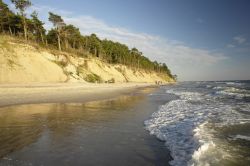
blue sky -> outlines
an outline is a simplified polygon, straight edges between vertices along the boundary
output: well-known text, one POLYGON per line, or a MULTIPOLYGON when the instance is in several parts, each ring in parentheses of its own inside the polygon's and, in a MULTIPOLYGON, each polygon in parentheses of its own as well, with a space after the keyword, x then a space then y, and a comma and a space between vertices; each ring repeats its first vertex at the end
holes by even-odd
MULTIPOLYGON (((145 55, 151 59, 166 63, 170 68, 174 74, 177 74, 180 80, 221 80, 250 79, 250 15, 250 1, 246 0, 145 0, 76 0, 72 1, 54 0, 32 0, 33 6, 26 12, 29 13, 33 10, 37 10, 47 29, 51 28, 52 25, 48 22, 48 11, 62 15, 66 23, 79 27, 83 35, 86 34, 95 33, 102 38, 106 38, 119 41, 128 45, 142 50, 145 55)), ((5 0, 5 2, 10 3, 9 1, 5 0)))

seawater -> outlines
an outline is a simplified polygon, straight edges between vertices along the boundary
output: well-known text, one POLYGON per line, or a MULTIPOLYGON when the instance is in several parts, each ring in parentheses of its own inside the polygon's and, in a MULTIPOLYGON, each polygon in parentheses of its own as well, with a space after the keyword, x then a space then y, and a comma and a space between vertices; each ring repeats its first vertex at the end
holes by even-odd
POLYGON ((183 82, 175 85, 162 87, 167 94, 175 96, 170 102, 160 106, 158 111, 152 114, 151 118, 144 122, 147 130, 159 139, 166 142, 164 143, 170 151, 173 160, 168 163, 175 166, 196 165, 250 165, 250 81, 219 81, 217 82, 183 82))

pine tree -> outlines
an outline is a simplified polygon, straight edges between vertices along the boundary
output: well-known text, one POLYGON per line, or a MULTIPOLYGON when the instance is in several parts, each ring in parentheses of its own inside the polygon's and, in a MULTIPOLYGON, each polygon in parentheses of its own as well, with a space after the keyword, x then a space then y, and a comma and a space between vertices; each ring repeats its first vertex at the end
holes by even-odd
POLYGON ((16 8, 17 9, 18 9, 22 18, 23 27, 25 40, 27 40, 27 26, 25 14, 25 10, 29 7, 31 6, 31 2, 28 0, 11 0, 12 4, 13 2, 16 8))
POLYGON ((57 32, 57 36, 58 46, 59 51, 61 51, 61 38, 62 30, 65 25, 64 21, 63 20, 61 17, 61 16, 55 14, 51 12, 49 12, 49 22, 50 20, 53 24, 57 32))
POLYGON ((38 15, 38 14, 35 10, 31 15, 32 21, 33 27, 34 25, 35 32, 34 32, 37 39, 40 39, 40 42, 41 40, 44 45, 45 43, 44 38, 46 30, 45 30, 43 26, 44 24, 43 22, 39 20, 38 15))

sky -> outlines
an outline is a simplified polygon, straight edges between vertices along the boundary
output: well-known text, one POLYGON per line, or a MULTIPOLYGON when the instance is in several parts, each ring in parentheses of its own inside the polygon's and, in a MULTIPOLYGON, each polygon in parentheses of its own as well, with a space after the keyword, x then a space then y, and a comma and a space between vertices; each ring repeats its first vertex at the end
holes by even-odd
MULTIPOLYGON (((250 0, 76 0, 72 1, 60 0, 31 0, 33 6, 27 10, 27 16, 36 9, 40 18, 45 24, 46 29, 50 29, 52 25, 48 20, 48 11, 61 15, 67 24, 72 24, 79 28, 83 35, 88 35, 95 32, 101 39, 105 38, 127 44, 130 48, 135 47, 142 51, 145 56, 162 63, 166 63, 171 70, 173 74, 177 74, 179 81, 234 80, 250 80, 250 0)), ((8 0, 4 0, 10 7, 14 11, 14 7, 8 0)))

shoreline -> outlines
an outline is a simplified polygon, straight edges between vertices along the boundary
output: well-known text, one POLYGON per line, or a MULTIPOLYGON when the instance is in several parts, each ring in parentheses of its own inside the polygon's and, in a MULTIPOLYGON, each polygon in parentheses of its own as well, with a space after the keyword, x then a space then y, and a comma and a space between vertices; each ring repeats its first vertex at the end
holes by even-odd
POLYGON ((77 102, 86 102, 100 100, 109 99, 133 92, 133 90, 140 88, 147 87, 157 87, 157 85, 150 83, 135 83, 113 84, 93 84, 71 83, 32 83, 30 84, 4 84, 0 85, 0 107, 22 104, 26 104, 49 103, 61 103, 66 102, 64 103, 77 102))
MULTIPOLYGON (((93 85, 74 88, 57 87, 56 98, 57 102, 45 104, 40 101, 44 98, 36 95, 32 92, 33 97, 39 97, 38 103, 32 102, 28 104, 0 107, 1 118, 8 117, 7 120, 2 120, 0 126, 3 129, 0 141, 3 157, 0 161, 0 165, 10 161, 15 165, 22 163, 31 163, 34 165, 48 165, 59 166, 66 162, 69 165, 82 165, 82 163, 89 165, 108 165, 112 166, 119 165, 123 166, 144 165, 167 165, 171 158, 170 152, 162 142, 148 132, 144 127, 144 121, 150 117, 153 112, 157 111, 159 106, 167 102, 169 98, 162 97, 165 93, 164 89, 160 88, 151 84, 127 84, 122 86, 117 84, 107 86, 103 85, 93 85), (82 97, 81 101, 74 98, 70 101, 67 99, 73 96, 82 97), (62 90, 68 97, 60 96, 62 90), (67 100, 67 103, 63 103, 63 99, 67 100), (14 136, 18 133, 19 139, 14 136)), ((30 88, 39 91, 54 93, 50 91, 55 88, 47 87, 47 91, 42 88, 30 88)), ((24 96, 30 96, 26 94, 21 94, 24 96)), ((26 88, 20 88, 25 91, 26 88)), ((45 95, 47 99, 50 97, 45 95)))

